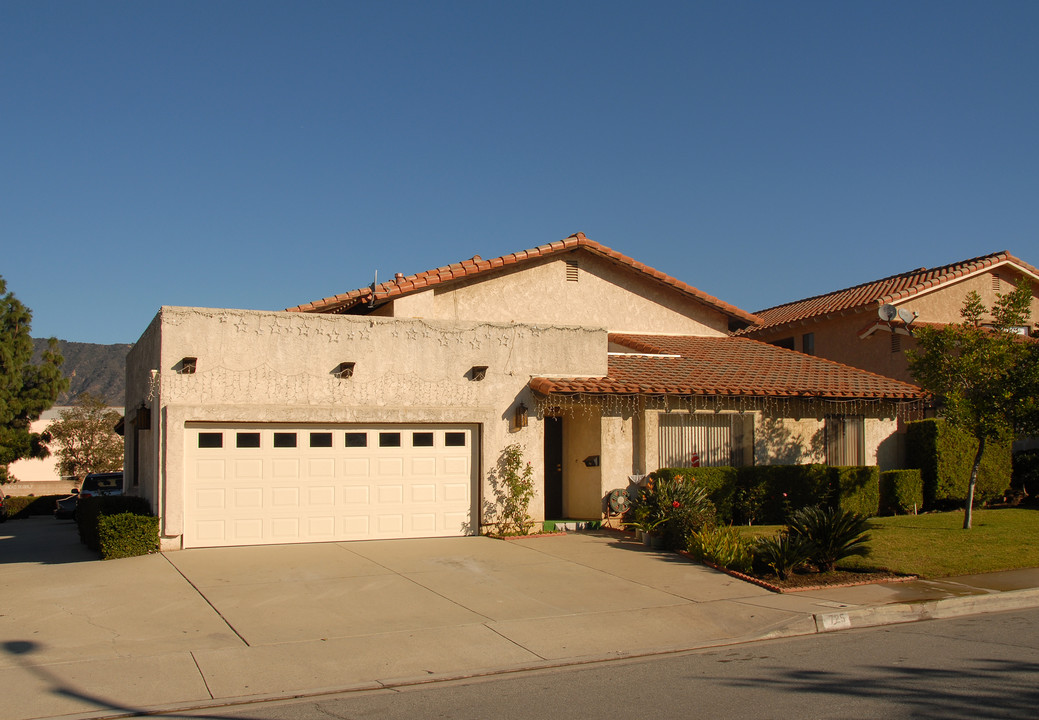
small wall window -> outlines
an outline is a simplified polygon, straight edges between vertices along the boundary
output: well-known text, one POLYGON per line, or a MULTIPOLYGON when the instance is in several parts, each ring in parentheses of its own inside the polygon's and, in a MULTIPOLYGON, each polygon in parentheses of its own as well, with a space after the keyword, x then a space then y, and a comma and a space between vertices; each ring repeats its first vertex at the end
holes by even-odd
POLYGON ((434 434, 431 432, 416 432, 412 434, 412 447, 434 447, 434 434))
POLYGON ((198 436, 198 448, 223 448, 223 435, 219 432, 200 432, 198 436))
POLYGON ((814 333, 805 333, 802 337, 802 352, 805 354, 814 355, 814 333))
POLYGON ((367 447, 367 433, 361 432, 347 432, 345 435, 345 446, 348 448, 363 448, 367 447))
POLYGON ((447 432, 445 435, 445 446, 450 447, 466 447, 466 433, 462 432, 447 432))
POLYGON ((293 448, 297 447, 297 435, 293 432, 275 432, 274 435, 273 446, 276 448, 293 448))
POLYGON ((332 448, 332 432, 311 432, 309 437, 310 443, 310 447, 315 448, 332 448))
POLYGON ((258 432, 238 432, 236 435, 236 448, 258 448, 261 446, 260 433, 258 432))
POLYGON ((401 447, 401 434, 398 432, 381 432, 379 435, 379 447, 401 447))

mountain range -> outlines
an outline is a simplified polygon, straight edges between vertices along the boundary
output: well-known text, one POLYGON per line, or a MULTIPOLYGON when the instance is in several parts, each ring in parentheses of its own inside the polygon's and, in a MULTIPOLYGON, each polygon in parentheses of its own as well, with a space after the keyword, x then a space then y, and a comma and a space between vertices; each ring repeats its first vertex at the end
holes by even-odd
MULTIPOLYGON (((72 405, 81 393, 87 392, 104 399, 109 406, 122 407, 125 401, 125 358, 133 344, 117 344, 109 345, 73 342, 58 340, 58 350, 64 358, 63 372, 70 381, 70 388, 58 397, 55 406, 72 405)), ((38 363, 49 342, 45 339, 34 338, 34 362, 38 363)))

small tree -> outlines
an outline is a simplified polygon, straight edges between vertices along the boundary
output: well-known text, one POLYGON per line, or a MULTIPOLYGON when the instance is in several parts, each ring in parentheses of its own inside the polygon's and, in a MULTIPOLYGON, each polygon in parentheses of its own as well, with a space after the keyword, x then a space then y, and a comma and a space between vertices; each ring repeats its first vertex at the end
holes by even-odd
POLYGON ((498 532, 502 535, 527 535, 534 523, 528 514, 529 506, 534 494, 533 468, 529 462, 524 462, 522 448, 517 444, 511 444, 503 450, 494 469, 490 473, 490 480, 497 499, 494 513, 497 519, 498 532))
POLYGON ((114 428, 120 417, 118 412, 106 406, 102 398, 84 392, 77 398, 76 405, 60 413, 59 419, 50 426, 49 430, 59 462, 60 475, 82 477, 89 473, 114 471, 123 468, 123 438, 116 433, 114 428))
POLYGON ((38 419, 42 412, 52 406, 58 395, 69 386, 61 371, 62 356, 57 352, 57 341, 52 338, 39 366, 32 363, 33 345, 30 334, 32 313, 12 293, 8 293, 5 281, 0 276, 0 483, 12 481, 7 472, 7 465, 22 458, 42 458, 48 455, 45 439, 39 434, 30 432, 31 422, 38 419))
POLYGON ((992 321, 983 326, 983 319, 988 311, 975 290, 969 293, 960 312, 964 322, 941 327, 923 327, 916 330, 917 349, 907 351, 910 370, 917 382, 940 400, 942 414, 949 423, 972 434, 978 443, 969 481, 963 527, 968 530, 972 525, 972 509, 978 470, 987 442, 1006 439, 1039 426, 1037 407, 1039 391, 1039 345, 1020 336, 1014 329, 1028 324, 1033 293, 1029 281, 1023 280, 1012 292, 999 296, 991 311, 992 321))

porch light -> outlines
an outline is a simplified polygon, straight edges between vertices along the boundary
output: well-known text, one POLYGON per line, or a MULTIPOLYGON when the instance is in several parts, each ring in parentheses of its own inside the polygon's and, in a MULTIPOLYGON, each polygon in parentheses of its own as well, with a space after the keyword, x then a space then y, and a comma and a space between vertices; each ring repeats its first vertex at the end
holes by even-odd
POLYGON ((528 408, 521 402, 516 408, 513 416, 512 429, 515 431, 524 428, 528 426, 528 408))
POLYGON ((347 379, 353 376, 355 366, 355 362, 342 362, 332 370, 332 375, 338 379, 347 379))

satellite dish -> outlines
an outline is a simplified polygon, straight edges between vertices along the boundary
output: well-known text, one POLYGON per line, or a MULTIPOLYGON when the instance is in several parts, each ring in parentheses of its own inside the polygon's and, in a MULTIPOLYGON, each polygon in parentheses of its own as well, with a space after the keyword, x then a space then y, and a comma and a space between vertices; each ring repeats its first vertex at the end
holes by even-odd
POLYGON ((895 317, 899 315, 899 311, 891 304, 884 304, 879 307, 878 312, 879 317, 886 322, 890 323, 895 317))
POLYGON ((913 323, 917 317, 917 313, 904 309, 899 309, 897 313, 899 318, 904 322, 907 326, 913 323))

